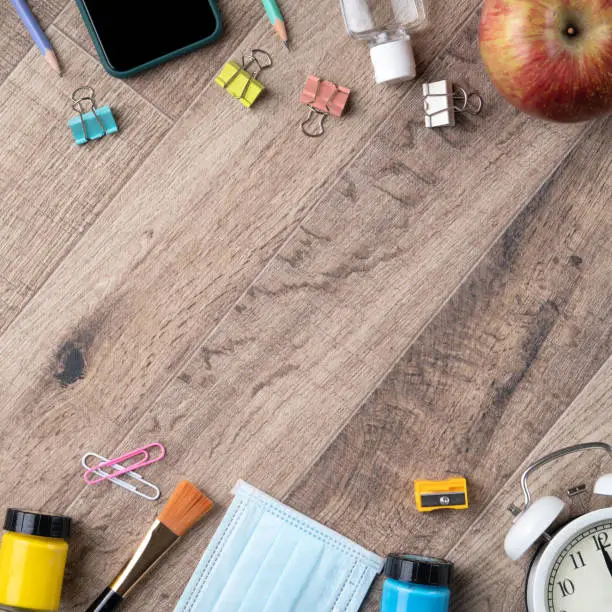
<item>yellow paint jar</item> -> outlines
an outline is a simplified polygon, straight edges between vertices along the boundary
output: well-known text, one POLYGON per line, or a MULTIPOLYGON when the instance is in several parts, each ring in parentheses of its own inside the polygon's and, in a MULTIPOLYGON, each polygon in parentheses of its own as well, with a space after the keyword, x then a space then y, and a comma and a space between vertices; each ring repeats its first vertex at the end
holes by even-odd
POLYGON ((8 509, 6 516, 4 528, 6 532, 3 536, 0 551, 0 610, 11 610, 45 612, 54 612, 59 609, 62 586, 68 551, 68 540, 70 533, 71 521, 70 517, 47 515, 13 509, 8 509))

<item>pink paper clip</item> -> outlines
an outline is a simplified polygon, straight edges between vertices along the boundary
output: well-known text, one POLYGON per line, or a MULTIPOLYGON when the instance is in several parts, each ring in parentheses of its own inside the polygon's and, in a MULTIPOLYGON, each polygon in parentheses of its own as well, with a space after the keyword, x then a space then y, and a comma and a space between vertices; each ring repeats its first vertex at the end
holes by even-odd
POLYGON ((350 89, 335 84, 329 81, 322 81, 318 76, 310 75, 299 99, 300 103, 306 105, 309 109, 309 114, 306 120, 302 124, 302 129, 305 134, 309 136, 315 137, 323 135, 324 131, 324 122, 328 115, 340 117, 343 113, 347 105, 350 93, 350 89), (313 118, 317 120, 312 122, 313 118))
POLYGON ((166 453, 165 447, 161 444, 156 442, 130 452, 118 457, 99 464, 86 470, 84 477, 86 484, 90 485, 94 485, 109 479, 112 479, 122 475, 152 464, 157 462, 164 458, 166 453), (95 472, 105 471, 102 468, 116 466, 116 464, 121 464, 121 469, 115 469, 95 479, 90 479, 90 475, 95 472), (155 448, 159 449, 160 455, 151 458, 149 451, 155 448), (123 463, 127 460, 136 458, 134 457, 140 457, 138 460, 126 466, 123 463))

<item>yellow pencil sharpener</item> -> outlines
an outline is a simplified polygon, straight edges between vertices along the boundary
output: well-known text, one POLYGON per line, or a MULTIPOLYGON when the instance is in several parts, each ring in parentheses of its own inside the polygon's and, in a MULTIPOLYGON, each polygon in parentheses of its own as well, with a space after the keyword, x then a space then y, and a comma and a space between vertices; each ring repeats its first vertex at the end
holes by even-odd
POLYGON ((265 87, 257 78, 262 71, 272 65, 272 61, 271 56, 266 52, 255 48, 250 54, 242 56, 242 66, 235 61, 229 61, 223 68, 215 80, 218 85, 223 88, 233 97, 237 99, 247 108, 251 107, 264 91, 265 87))
POLYGON ((429 512, 444 509, 452 509, 461 510, 469 508, 467 486, 467 482, 465 478, 461 477, 458 477, 440 481, 426 480, 416 480, 414 484, 415 489, 416 505, 419 512, 429 512))

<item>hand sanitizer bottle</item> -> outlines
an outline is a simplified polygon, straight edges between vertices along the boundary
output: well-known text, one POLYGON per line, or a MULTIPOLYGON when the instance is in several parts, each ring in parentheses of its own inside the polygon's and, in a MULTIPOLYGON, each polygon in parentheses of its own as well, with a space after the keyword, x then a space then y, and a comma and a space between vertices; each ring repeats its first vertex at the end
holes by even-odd
POLYGON ((422 29, 426 26, 426 18, 423 0, 341 0, 342 10, 349 35, 354 38, 366 40, 369 45, 377 83, 393 83, 413 79, 416 75, 415 62, 410 33, 422 29))

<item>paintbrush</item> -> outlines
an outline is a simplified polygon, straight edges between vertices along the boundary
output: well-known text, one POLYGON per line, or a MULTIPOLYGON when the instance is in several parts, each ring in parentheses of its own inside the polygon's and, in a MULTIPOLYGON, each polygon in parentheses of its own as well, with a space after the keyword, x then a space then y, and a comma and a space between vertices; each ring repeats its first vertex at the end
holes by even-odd
POLYGON ((188 481, 182 481, 176 488, 165 506, 149 530, 132 557, 112 582, 88 608, 86 612, 111 612, 117 609, 122 601, 151 569, 155 567, 169 549, 206 514, 213 508, 213 502, 188 481))

